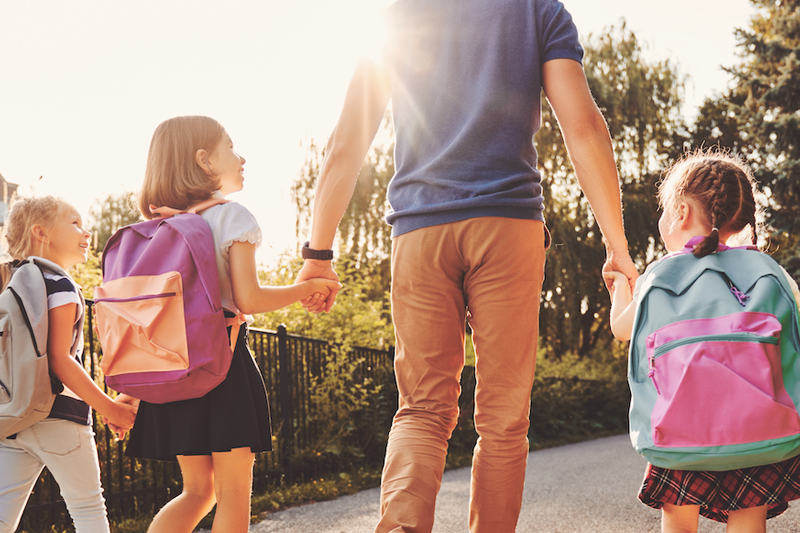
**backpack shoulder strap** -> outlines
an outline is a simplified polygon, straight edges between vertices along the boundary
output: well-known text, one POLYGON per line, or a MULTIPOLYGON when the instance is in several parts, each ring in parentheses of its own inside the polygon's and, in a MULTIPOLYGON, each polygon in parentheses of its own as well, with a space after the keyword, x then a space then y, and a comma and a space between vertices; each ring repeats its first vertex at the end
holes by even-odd
POLYGON ((46 353, 48 334, 48 308, 46 288, 44 278, 40 269, 35 263, 29 260, 15 270, 6 290, 10 291, 16 300, 34 342, 35 348, 39 355, 46 353))
MULTIPOLYGON (((67 272, 59 265, 47 259, 35 256, 30 256, 27 261, 39 268, 40 274, 44 279, 43 273, 47 271, 59 275, 71 278, 67 272)), ((77 320, 78 325, 77 328, 82 331, 83 325, 85 318, 85 304, 78 304, 78 311, 79 314, 77 320)), ((75 354, 80 350, 83 339, 81 335, 75 337, 70 353, 75 354)), ((80 286, 75 284, 78 288, 78 295, 81 302, 84 302, 80 286)), ((46 286, 45 288, 45 310, 44 314, 47 315, 47 303, 46 286)))

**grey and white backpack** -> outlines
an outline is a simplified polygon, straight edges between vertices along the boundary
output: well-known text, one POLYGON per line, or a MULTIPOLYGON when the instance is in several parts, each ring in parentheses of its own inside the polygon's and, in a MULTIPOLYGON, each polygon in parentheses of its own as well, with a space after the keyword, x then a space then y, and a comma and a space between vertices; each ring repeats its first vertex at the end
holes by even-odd
POLYGON ((43 269, 66 276, 65 271, 53 262, 37 257, 30 257, 15 268, 8 286, 0 294, 0 438, 5 438, 33 425, 49 415, 55 398, 50 379, 47 352, 48 330, 48 302, 43 269))

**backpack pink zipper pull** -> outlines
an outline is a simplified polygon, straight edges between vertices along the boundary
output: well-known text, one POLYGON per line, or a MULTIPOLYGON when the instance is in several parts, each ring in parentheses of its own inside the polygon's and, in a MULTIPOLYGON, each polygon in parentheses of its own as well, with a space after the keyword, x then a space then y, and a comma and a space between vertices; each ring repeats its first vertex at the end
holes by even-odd
POLYGON ((744 307, 747 304, 745 303, 750 297, 738 289, 729 277, 723 273, 723 276, 729 286, 731 292, 737 299, 740 305, 744 307))
POLYGON ((731 284, 730 290, 734 295, 743 307, 746 305, 745 302, 747 300, 751 297, 740 291, 738 288, 731 284))
POLYGON ((654 356, 649 358, 649 369, 648 376, 652 381, 656 390, 657 394, 660 395, 660 391, 654 376, 655 376, 654 356))

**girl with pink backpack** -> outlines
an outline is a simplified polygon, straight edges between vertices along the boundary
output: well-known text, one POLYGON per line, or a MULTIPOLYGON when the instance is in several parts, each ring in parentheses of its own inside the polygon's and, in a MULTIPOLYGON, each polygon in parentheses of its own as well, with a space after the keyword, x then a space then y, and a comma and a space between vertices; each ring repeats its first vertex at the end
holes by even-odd
POLYGON ((712 520, 727 523, 726 532, 766 532, 766 520, 785 512, 790 501, 800 498, 800 449, 793 444, 799 419, 795 404, 786 392, 781 374, 794 376, 800 291, 790 276, 777 264, 759 269, 754 282, 735 281, 740 272, 750 272, 749 261, 767 265, 775 262, 756 249, 757 205, 752 174, 740 161, 726 154, 700 151, 673 165, 660 185, 658 198, 664 211, 657 226, 669 255, 649 266, 637 282, 632 295, 625 276, 617 272, 604 273, 612 297, 611 328, 617 340, 631 340, 628 375, 632 390, 631 437, 635 447, 650 460, 638 498, 646 505, 662 511, 662 532, 697 532, 700 514, 712 520), (777 323, 777 316, 783 317, 771 334, 753 334, 749 329, 777 323), (775 315, 760 311, 759 303, 772 301, 783 310, 775 315), (729 409, 747 393, 763 403, 748 400, 743 409, 729 409), (770 449, 780 450, 771 464, 756 455, 770 449), (772 436, 760 442, 762 420, 772 436), (685 285, 674 291, 673 278, 685 285), (652 314, 651 330, 643 327, 652 314), (726 312, 704 317, 722 307, 726 312), (687 285, 696 275, 695 290, 687 285), (779 409, 786 421, 773 416, 779 409), (735 437, 732 427, 743 428, 735 437), (781 449, 783 439, 791 444, 781 449))
MULTIPOLYGON (((126 450, 126 456, 178 461, 183 477, 183 491, 159 511, 149 528, 150 532, 189 533, 216 504, 213 530, 245 533, 249 528, 252 473, 255 454, 272 450, 269 409, 263 379, 249 350, 246 327, 241 327, 225 380, 202 397, 165 403, 150 403, 122 395, 123 401, 139 404, 139 409, 126 450)), ((152 138, 139 205, 144 218, 151 220, 162 211, 155 206, 185 211, 198 204, 242 190, 245 160, 235 151, 229 135, 217 121, 202 115, 171 118, 159 125, 152 138)), ((322 279, 312 279, 300 284, 282 287, 260 286, 254 253, 261 240, 261 230, 253 215, 243 206, 235 202, 223 202, 198 212, 210 227, 214 242, 222 305, 227 316, 244 316, 248 324, 252 322, 250 314, 272 311, 307 298, 324 300, 331 290, 338 290, 340 283, 322 279)))

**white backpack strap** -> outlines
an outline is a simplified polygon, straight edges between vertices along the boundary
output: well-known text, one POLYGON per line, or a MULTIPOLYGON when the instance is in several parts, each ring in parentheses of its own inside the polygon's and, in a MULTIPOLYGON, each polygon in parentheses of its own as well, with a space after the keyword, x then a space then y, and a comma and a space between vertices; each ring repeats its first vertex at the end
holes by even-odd
POLYGON ((29 256, 26 260, 31 263, 35 264, 41 269, 45 269, 50 271, 56 274, 64 276, 68 276, 67 272, 59 265, 47 259, 41 257, 35 256, 29 256))
POLYGON ((151 204, 149 207, 151 213, 157 215, 161 218, 168 218, 179 214, 188 213, 195 214, 216 205, 227 203, 230 201, 223 198, 217 198, 213 197, 194 205, 186 209, 177 209, 164 206, 165 207, 157 207, 151 204))

